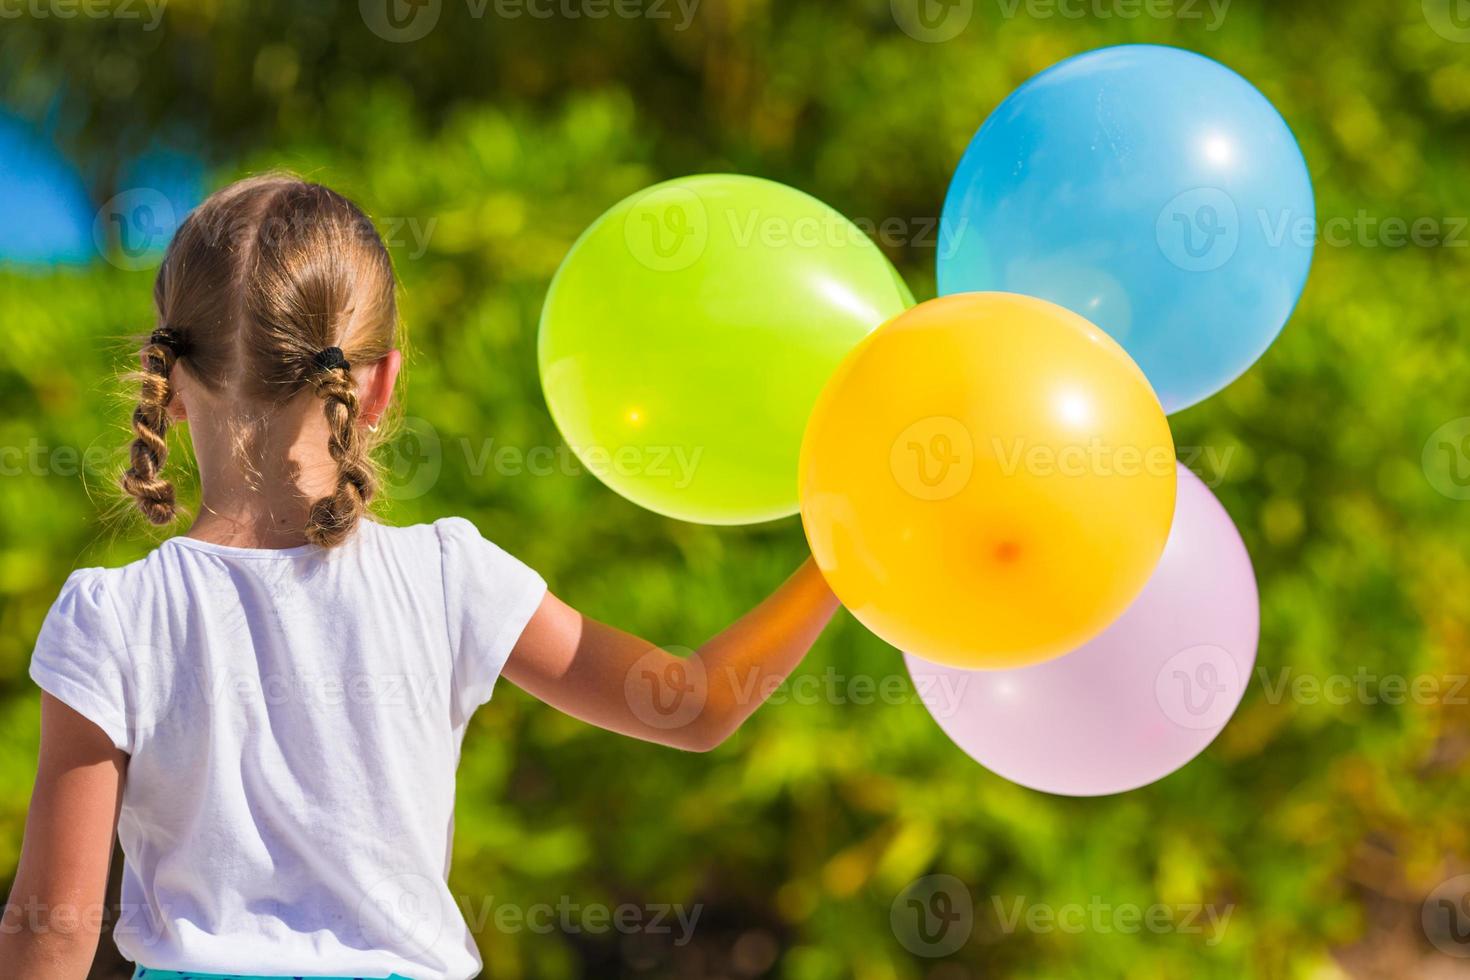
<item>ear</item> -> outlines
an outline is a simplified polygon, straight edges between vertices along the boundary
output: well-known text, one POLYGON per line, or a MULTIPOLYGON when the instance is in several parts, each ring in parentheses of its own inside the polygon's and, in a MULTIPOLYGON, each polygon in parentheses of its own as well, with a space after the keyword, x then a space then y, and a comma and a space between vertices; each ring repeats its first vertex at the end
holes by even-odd
POLYGON ((402 363, 401 351, 393 350, 365 370, 359 380, 360 424, 370 426, 376 425, 390 404, 402 363))
MULTIPOLYGON (((186 398, 184 388, 184 372, 179 369, 179 365, 175 364, 173 369, 170 373, 169 383, 172 394, 166 412, 169 419, 173 422, 183 421, 187 419, 186 398)), ((145 359, 140 354, 140 368, 146 372, 147 368, 145 359)))

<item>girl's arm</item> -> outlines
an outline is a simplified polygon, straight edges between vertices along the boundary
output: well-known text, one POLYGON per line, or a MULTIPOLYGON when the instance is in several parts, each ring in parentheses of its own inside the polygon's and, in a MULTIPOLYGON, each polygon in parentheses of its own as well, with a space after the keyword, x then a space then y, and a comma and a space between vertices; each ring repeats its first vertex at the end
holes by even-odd
POLYGON ((97 949, 105 905, 105 892, 127 758, 97 726, 53 696, 43 693, 39 768, 28 816, 20 864, 0 929, 0 959, 5 975, 36 980, 81 980, 87 976, 97 949))
POLYGON ((675 656, 642 639, 590 619, 548 594, 524 631, 504 669, 504 676, 523 690, 566 713, 600 727, 634 737, 692 751, 706 751, 718 745, 746 719, 803 658, 839 605, 811 559, 768 598, 689 657, 675 656))

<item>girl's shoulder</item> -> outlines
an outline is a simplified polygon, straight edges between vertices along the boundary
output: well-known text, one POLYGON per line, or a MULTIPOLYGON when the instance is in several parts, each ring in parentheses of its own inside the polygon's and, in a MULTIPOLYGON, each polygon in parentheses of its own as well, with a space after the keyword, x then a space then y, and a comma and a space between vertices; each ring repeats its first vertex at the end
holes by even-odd
POLYGON ((192 590, 237 582, 239 572, 259 573, 281 563, 321 584, 329 579, 380 578, 386 572, 407 576, 424 584, 425 577, 460 577, 468 566, 479 566, 525 576, 522 564, 480 532, 475 523, 455 515, 427 523, 399 526, 363 521, 349 540, 333 550, 311 545, 280 549, 249 548, 218 544, 181 535, 169 538, 141 558, 113 567, 87 567, 74 570, 62 584, 53 612, 74 615, 89 609, 98 615, 111 606, 122 620, 130 609, 139 610, 160 602, 173 606, 187 603, 192 590))
POLYGON ((63 582, 53 608, 86 606, 101 607, 113 601, 112 595, 126 592, 131 584, 143 581, 157 574, 157 549, 147 555, 122 565, 84 567, 73 570, 63 582))

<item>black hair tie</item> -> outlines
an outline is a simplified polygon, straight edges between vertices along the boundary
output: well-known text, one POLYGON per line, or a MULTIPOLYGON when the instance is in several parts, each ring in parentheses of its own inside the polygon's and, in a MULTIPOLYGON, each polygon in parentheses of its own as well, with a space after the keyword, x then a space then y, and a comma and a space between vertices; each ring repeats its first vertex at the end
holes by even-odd
POLYGON ((350 363, 346 358, 341 348, 333 346, 325 348, 314 355, 313 364, 318 372, 326 372, 338 369, 345 371, 350 370, 350 363))
POLYGON ((188 351, 188 344, 179 332, 169 327, 165 326, 157 329, 150 335, 149 345, 162 347, 169 351, 176 360, 185 356, 188 351))

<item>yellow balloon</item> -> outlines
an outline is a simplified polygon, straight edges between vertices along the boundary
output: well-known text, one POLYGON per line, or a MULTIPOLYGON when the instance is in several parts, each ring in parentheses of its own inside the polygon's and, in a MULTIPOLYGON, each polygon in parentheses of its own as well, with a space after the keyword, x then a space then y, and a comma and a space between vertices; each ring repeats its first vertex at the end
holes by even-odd
POLYGON ((1117 618, 1141 591, 1162 554, 1172 521, 1177 477, 1173 442, 1164 411, 1142 372, 1114 340, 1080 316, 1044 300, 1004 293, 959 293, 926 302, 890 320, 852 351, 826 385, 805 433, 800 464, 801 512, 811 550, 836 595, 861 622, 886 641, 925 660, 973 669, 1007 668, 1045 661, 1083 645, 1117 618))

